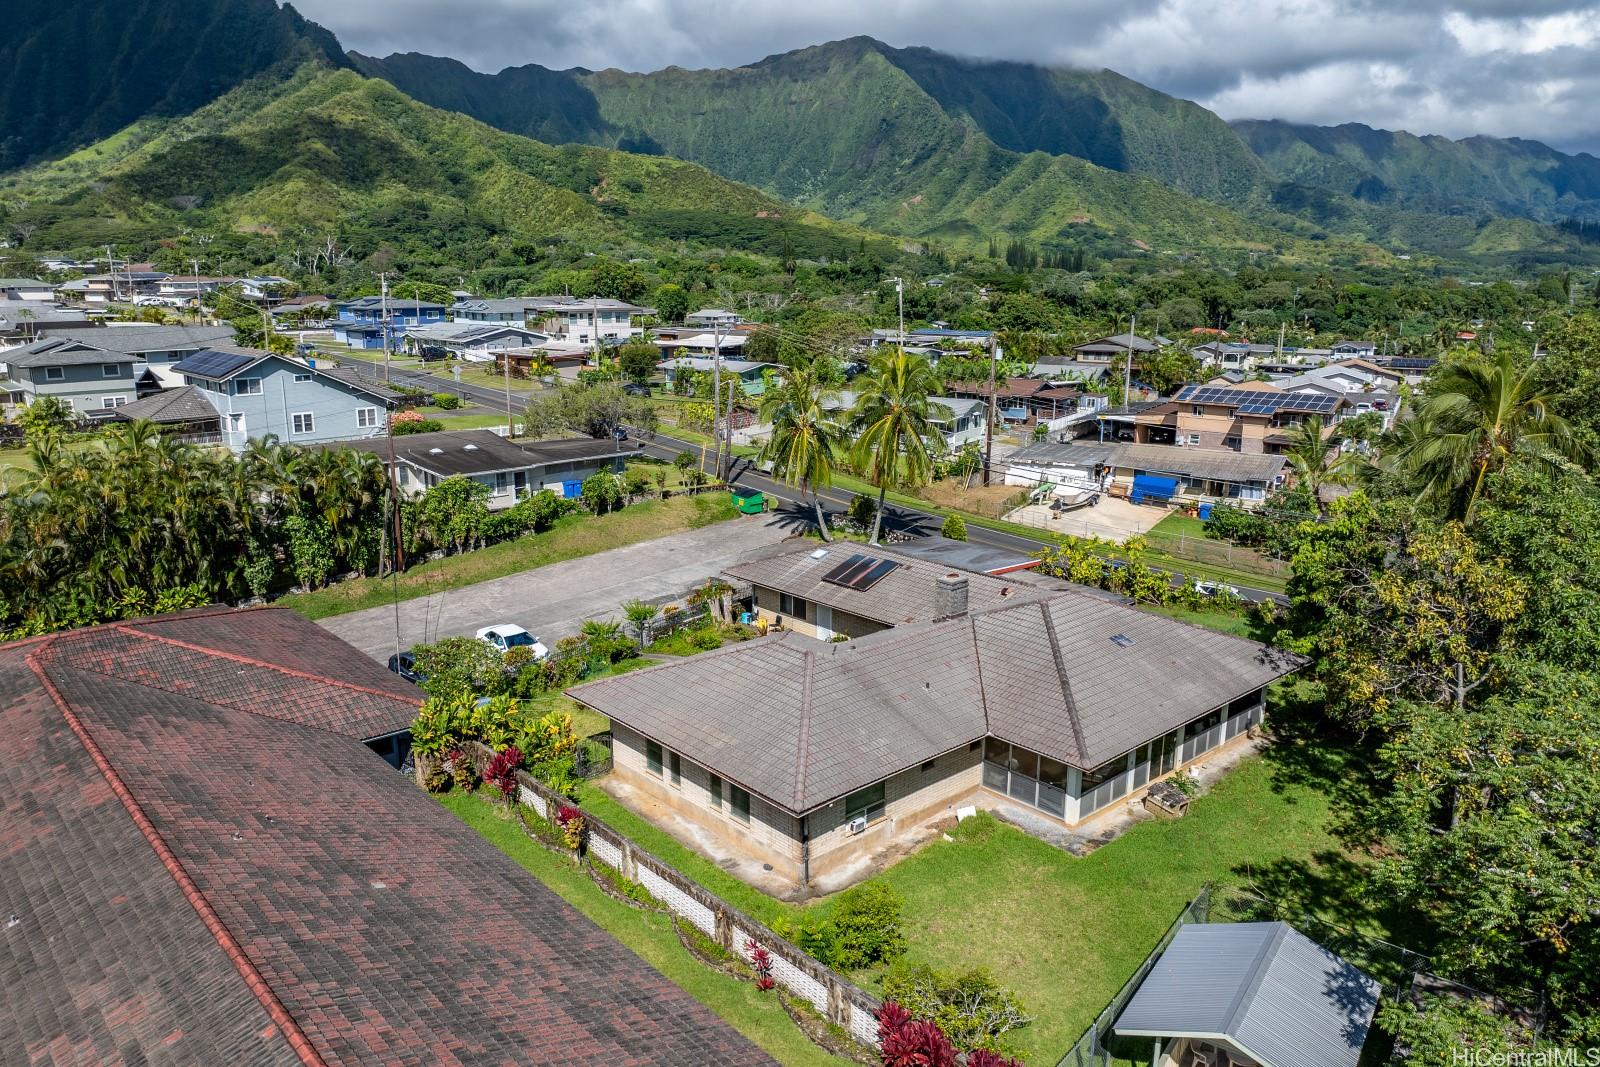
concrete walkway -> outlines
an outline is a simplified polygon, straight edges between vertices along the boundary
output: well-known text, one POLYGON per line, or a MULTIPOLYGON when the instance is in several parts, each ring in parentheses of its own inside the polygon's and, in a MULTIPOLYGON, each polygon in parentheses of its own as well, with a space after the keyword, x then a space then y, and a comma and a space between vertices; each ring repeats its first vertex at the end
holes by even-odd
MULTIPOLYGON (((577 632, 585 619, 607 616, 622 619, 620 603, 634 599, 661 602, 674 599, 736 561, 776 550, 779 543, 793 532, 793 526, 771 514, 732 520, 399 603, 401 648, 450 636, 470 635, 484 626, 505 622, 522 625, 548 645, 577 632)), ((394 607, 387 606, 326 618, 319 625, 384 663, 396 646, 394 607)))

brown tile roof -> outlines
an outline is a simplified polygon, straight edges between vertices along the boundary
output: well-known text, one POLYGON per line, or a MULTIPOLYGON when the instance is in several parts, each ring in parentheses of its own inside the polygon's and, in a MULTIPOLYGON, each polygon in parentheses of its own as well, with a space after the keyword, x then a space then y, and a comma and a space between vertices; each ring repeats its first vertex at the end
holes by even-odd
POLYGON ((182 386, 163 390, 112 410, 113 417, 120 420, 131 421, 143 419, 160 424, 179 424, 197 422, 220 422, 220 412, 193 386, 182 386))
POLYGON ((87 630, 0 646, 0 727, 8 741, 0 779, 0 987, 7 991, 0 1046, 27 1061, 204 1064, 680 1064, 769 1062, 761 1053, 355 740, 417 693, 311 623, 280 609, 245 612, 204 612, 87 630))
MULTIPOLYGON (((819 559, 814 551, 782 554, 738 563, 722 572, 738 580, 785 592, 862 618, 892 626, 931 620, 935 613, 935 585, 937 577, 953 571, 952 564, 933 562, 888 548, 839 542, 829 547, 819 559), (823 576, 856 553, 895 562, 900 564, 868 590, 854 589, 823 581, 823 576)), ((963 571, 968 580, 970 610, 999 606, 1020 599, 1045 595, 1032 584, 1010 578, 963 571)))
POLYGON ((1183 623, 1087 592, 1037 589, 1025 599, 954 620, 910 625, 835 645, 787 634, 576 687, 571 696, 798 815, 988 733, 1085 769, 1092 769, 1298 668, 1298 659, 1256 643, 1183 623))

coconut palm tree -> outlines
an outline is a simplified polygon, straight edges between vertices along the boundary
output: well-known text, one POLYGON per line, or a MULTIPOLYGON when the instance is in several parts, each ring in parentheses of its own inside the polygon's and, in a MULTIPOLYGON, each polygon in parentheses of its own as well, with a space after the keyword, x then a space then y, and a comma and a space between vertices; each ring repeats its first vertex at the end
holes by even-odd
POLYGON ((1360 461, 1356 454, 1343 452, 1339 449, 1337 439, 1331 440, 1324 436, 1325 422, 1320 416, 1312 416, 1288 433, 1289 442, 1283 453, 1288 464, 1295 474, 1297 483, 1306 487, 1316 502, 1319 512, 1323 510, 1321 490, 1324 485, 1347 485, 1356 479, 1360 461))
POLYGON ((878 542, 887 488, 918 487, 930 481, 933 461, 925 441, 939 434, 931 421, 938 410, 949 411, 930 399, 943 385, 928 360, 894 349, 875 358, 866 374, 857 380, 857 400, 851 423, 858 433, 850 455, 857 470, 878 489, 877 505, 869 541, 878 542))
POLYGON ((795 368, 764 395, 760 405, 759 417, 773 428, 758 456, 758 462, 771 462, 774 476, 812 495, 819 533, 824 541, 831 540, 819 493, 830 485, 844 446, 844 431, 829 411, 829 403, 834 395, 813 366, 795 368))
POLYGON ((1471 522, 1487 476, 1502 470, 1513 455, 1553 469, 1561 460, 1584 462, 1588 456, 1565 419, 1550 410, 1551 396, 1538 390, 1531 365, 1518 367, 1507 348, 1494 359, 1447 364, 1435 373, 1431 393, 1418 410, 1414 423, 1393 436, 1389 451, 1399 466, 1416 477, 1422 489, 1418 498, 1442 503, 1448 515, 1471 522))

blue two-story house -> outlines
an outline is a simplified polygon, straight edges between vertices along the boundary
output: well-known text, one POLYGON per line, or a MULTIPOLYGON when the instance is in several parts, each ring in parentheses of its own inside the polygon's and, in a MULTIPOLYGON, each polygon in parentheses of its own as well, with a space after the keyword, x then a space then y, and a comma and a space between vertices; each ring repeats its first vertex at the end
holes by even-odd
POLYGON ((302 444, 380 436, 387 431, 387 412, 395 407, 402 395, 344 370, 315 366, 287 356, 255 349, 218 346, 199 351, 172 368, 218 412, 223 443, 237 453, 251 440, 273 435, 286 444, 302 444))
POLYGON ((405 331, 413 327, 445 322, 447 309, 441 304, 417 300, 389 299, 386 305, 381 297, 362 297, 337 304, 334 331, 335 340, 357 349, 383 349, 387 331, 390 349, 396 350, 405 331))

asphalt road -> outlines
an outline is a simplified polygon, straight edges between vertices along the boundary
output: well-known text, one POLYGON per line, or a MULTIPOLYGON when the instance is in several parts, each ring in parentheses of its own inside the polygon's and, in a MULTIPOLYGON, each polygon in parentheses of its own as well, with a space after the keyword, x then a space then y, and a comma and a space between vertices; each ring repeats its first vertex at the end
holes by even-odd
MULTIPOLYGON (((451 378, 418 371, 391 369, 391 381, 439 391, 459 392, 466 400, 503 410, 506 393, 481 386, 454 382, 451 378)), ((801 499, 795 488, 761 473, 748 460, 735 459, 729 481, 746 487, 755 488, 792 506, 794 519, 811 515, 810 501, 801 499)), ((943 516, 887 502, 884 511, 884 528, 915 537, 936 535, 943 524, 943 516)), ((969 523, 967 528, 970 541, 1032 557, 1037 555, 1042 546, 1055 544, 1047 535, 1034 538, 969 523)), ((646 452, 669 459, 686 450, 698 455, 701 445, 658 433, 652 438, 642 438, 646 452)), ((835 487, 821 492, 826 512, 845 511, 856 494, 835 487)), ((1243 599, 1253 602, 1270 599, 1286 603, 1288 598, 1276 592, 1236 585, 1243 599)), ((359 360, 346 360, 341 364, 367 374, 373 365, 359 360)))

